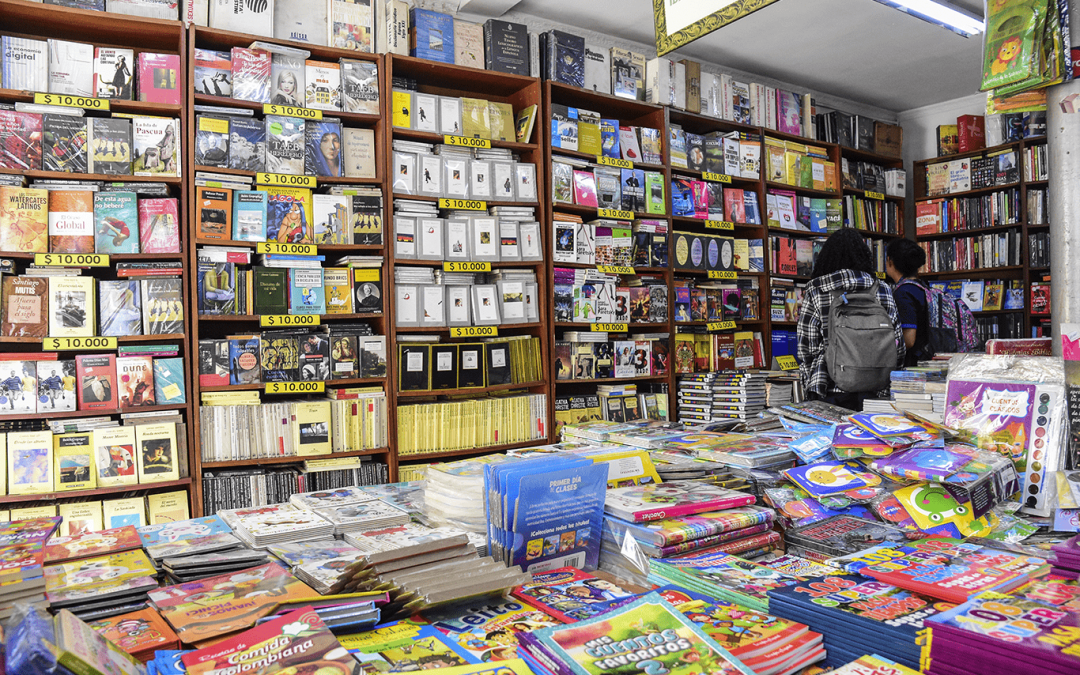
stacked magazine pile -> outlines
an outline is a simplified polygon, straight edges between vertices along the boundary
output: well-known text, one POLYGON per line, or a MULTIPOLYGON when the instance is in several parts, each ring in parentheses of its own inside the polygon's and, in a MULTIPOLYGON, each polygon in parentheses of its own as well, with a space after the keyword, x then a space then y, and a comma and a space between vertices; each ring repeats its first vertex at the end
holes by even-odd
MULTIPOLYGON (((453 462, 433 464, 427 467, 424 484, 424 514, 428 522, 437 525, 446 525, 477 533, 486 532, 487 522, 484 505, 486 501, 484 490, 484 467, 490 464, 515 460, 502 454, 495 454, 453 462)), ((484 555, 487 550, 482 550, 479 554, 484 555)))
POLYGON ((67 609, 80 618, 87 621, 104 618, 142 609, 146 606, 147 594, 158 587, 157 577, 158 571, 141 547, 136 549, 48 565, 45 570, 46 596, 53 610, 67 609))
POLYGON ((360 556, 359 550, 350 544, 337 539, 328 538, 311 541, 278 544, 269 546, 267 550, 289 567, 295 575, 320 593, 325 594, 338 582, 343 570, 360 556))
POLYGON ((275 543, 302 541, 327 537, 334 533, 334 524, 314 512, 300 509, 288 503, 269 506, 233 510, 220 512, 223 517, 233 528, 236 535, 247 545, 254 548, 262 548, 275 543))
POLYGON ((147 553, 162 569, 171 583, 182 583, 262 564, 268 561, 266 554, 245 548, 229 526, 219 517, 215 515, 181 521, 140 527, 137 532, 147 553))

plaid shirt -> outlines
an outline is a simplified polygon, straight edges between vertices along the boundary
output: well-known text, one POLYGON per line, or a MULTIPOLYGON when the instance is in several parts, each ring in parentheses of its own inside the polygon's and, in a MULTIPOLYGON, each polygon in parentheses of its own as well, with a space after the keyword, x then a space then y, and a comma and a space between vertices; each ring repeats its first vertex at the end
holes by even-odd
MULTIPOLYGON (((835 387, 827 372, 825 356, 828 332, 824 315, 829 312, 830 294, 834 291, 868 291, 877 280, 870 274, 848 269, 844 269, 811 281, 804 291, 797 329, 801 379, 808 393, 821 396, 842 391, 835 387)), ((889 286, 882 281, 878 288, 879 300, 893 321, 897 348, 897 367, 902 369, 906 350, 896 305, 889 286)))

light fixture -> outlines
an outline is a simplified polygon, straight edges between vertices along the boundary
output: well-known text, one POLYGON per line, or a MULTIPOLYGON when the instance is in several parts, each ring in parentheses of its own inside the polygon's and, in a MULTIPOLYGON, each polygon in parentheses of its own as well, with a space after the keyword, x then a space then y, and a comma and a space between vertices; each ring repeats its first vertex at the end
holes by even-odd
POLYGON ((889 6, 933 24, 941 26, 966 38, 982 33, 985 29, 985 23, 983 19, 943 2, 936 0, 875 0, 880 3, 889 6))

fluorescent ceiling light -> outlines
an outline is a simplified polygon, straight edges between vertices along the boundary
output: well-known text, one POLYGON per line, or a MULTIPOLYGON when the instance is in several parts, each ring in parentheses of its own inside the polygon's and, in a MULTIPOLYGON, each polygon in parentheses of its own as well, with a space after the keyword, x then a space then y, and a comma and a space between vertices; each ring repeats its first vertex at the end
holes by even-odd
POLYGON ((889 6, 926 21, 946 28, 965 37, 970 37, 982 33, 985 29, 985 22, 980 18, 942 2, 935 0, 875 0, 880 3, 889 6))

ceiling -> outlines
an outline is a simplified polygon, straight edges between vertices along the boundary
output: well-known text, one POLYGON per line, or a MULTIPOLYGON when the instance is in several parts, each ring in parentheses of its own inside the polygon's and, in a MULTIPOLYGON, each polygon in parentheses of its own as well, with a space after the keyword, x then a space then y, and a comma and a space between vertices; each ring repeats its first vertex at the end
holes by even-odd
MULTIPOLYGON (((768 77, 898 112, 977 93, 981 71, 981 37, 965 38, 871 0, 781 0, 679 49, 670 56, 697 59, 768 77)), ((523 0, 513 7, 514 11, 642 43, 655 44, 650 0, 537 0, 523 0)), ((982 0, 953 0, 952 4, 981 17, 982 0)))

